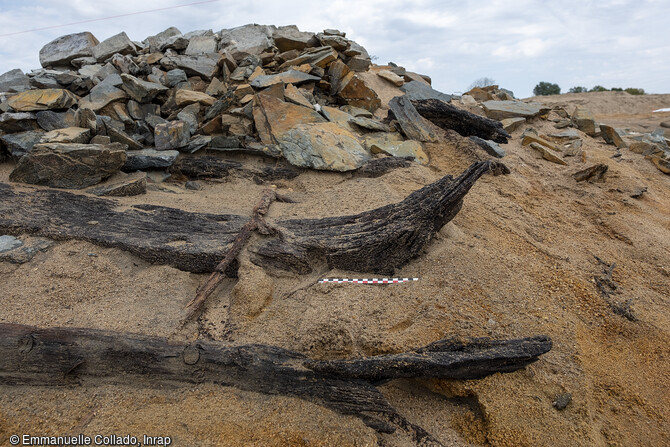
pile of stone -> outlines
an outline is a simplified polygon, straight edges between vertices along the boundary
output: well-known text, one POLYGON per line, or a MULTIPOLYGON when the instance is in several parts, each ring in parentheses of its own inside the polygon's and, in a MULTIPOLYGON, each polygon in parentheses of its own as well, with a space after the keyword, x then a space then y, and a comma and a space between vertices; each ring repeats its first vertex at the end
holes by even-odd
POLYGON ((367 51, 338 30, 325 30, 321 33, 301 32, 296 26, 265 26, 252 24, 215 33, 210 30, 182 33, 174 27, 134 43, 123 32, 101 42, 88 32, 63 36, 45 45, 40 52, 41 69, 25 74, 19 69, 0 75, 0 153, 19 162, 9 178, 13 181, 63 188, 86 189, 114 175, 118 181, 112 187, 99 189, 98 194, 137 194, 146 189, 146 176, 118 174, 167 168, 199 151, 222 154, 241 153, 280 158, 297 167, 345 172, 359 168, 372 158, 384 155, 403 157, 422 163, 429 161, 421 141, 412 138, 391 115, 386 117, 388 88, 412 99, 438 98, 449 102, 452 97, 432 89, 428 78, 392 64, 372 67, 367 51))

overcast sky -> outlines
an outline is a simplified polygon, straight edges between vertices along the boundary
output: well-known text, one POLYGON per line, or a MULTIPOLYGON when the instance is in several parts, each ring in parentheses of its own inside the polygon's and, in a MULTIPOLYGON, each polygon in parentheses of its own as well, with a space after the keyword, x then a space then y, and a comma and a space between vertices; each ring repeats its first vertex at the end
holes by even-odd
MULTIPOLYGON (((362 45, 382 64, 392 61, 408 69, 432 76, 434 88, 447 93, 464 92, 476 78, 490 77, 520 97, 530 96, 535 85, 540 81, 557 82, 565 93, 571 86, 639 87, 653 93, 670 93, 670 0, 535 1, 525 0, 490 1, 411 0, 303 1, 221 0, 174 9, 0 37, 0 74, 17 67, 27 71, 39 67, 38 52, 44 44, 62 35, 89 30, 101 41, 123 30, 134 40, 140 40, 174 25, 183 32, 199 29, 219 30, 249 23, 282 25, 295 24, 302 30, 318 32, 326 28, 337 28, 362 45)), ((126 0, 104 1, 81 0, 17 1, 0 0, 0 35, 8 33, 191 3, 198 0, 126 0)))

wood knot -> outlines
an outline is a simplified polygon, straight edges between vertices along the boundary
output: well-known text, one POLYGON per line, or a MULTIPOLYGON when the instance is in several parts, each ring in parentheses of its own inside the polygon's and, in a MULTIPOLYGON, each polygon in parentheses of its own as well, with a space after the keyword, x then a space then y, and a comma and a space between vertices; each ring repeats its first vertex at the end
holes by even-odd
POLYGON ((195 344, 185 347, 183 354, 183 360, 185 364, 190 365, 195 365, 199 361, 200 355, 199 347, 195 344))

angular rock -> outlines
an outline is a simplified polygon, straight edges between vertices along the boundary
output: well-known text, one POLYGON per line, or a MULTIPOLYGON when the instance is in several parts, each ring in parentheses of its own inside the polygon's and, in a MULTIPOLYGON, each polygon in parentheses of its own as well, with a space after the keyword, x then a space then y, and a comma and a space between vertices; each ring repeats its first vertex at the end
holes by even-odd
POLYGON ((363 79, 354 73, 350 73, 342 79, 339 91, 338 92, 338 96, 345 104, 363 108, 371 112, 373 112, 381 106, 381 101, 375 91, 370 88, 363 79))
POLYGON ((315 34, 310 32, 300 32, 297 26, 293 25, 289 25, 287 26, 281 26, 274 30, 272 36, 275 45, 279 50, 280 52, 284 52, 292 50, 302 50, 309 46, 313 46, 317 43, 315 38, 315 34))
POLYGON ((0 140, 4 143, 8 151, 14 158, 18 159, 24 156, 28 153, 32 151, 35 145, 41 142, 44 132, 37 130, 33 131, 27 131, 4 135, 0 136, 0 140))
POLYGON ((50 131, 44 134, 42 138, 42 142, 47 143, 78 143, 83 144, 88 143, 91 137, 91 132, 89 128, 72 127, 68 127, 50 131))
POLYGON ((83 32, 81 33, 71 34, 60 37, 46 44, 39 52, 39 59, 42 67, 56 66, 60 67, 64 66, 68 66, 73 59, 85 57, 89 57, 93 55, 93 48, 100 43, 91 32, 83 32))
POLYGON ((276 28, 273 26, 268 26, 253 24, 246 25, 230 29, 221 30, 220 35, 219 49, 229 53, 237 60, 241 59, 245 56, 250 54, 259 55, 272 47, 272 36, 276 28))
POLYGON ((181 55, 167 56, 161 60, 161 65, 169 69, 180 68, 184 70, 187 75, 192 76, 199 76, 208 81, 212 79, 218 72, 218 61, 219 55, 203 54, 205 55, 194 55, 196 56, 181 55))
POLYGON ((348 121, 351 123, 361 127, 362 128, 373 131, 390 132, 389 126, 378 121, 368 118, 357 116, 358 117, 353 117, 348 121))
POLYGON ((529 119, 548 112, 550 108, 538 103, 526 103, 519 101, 486 101, 482 103, 487 117, 494 119, 501 120, 507 118, 511 118, 520 117, 529 119))
POLYGON ((329 64, 337 59, 337 51, 330 47, 317 47, 308 49, 296 58, 287 61, 280 65, 279 70, 280 72, 291 66, 298 66, 304 64, 308 64, 325 69, 329 64))
POLYGON ((139 150, 143 148, 142 144, 122 130, 111 127, 107 127, 107 133, 109 137, 112 142, 119 143, 127 147, 132 150, 139 150))
POLYGON ((275 97, 262 94, 257 94, 255 100, 256 104, 253 109, 253 115, 255 124, 261 140, 264 144, 275 144, 286 133, 299 124, 315 123, 324 122, 324 118, 315 111, 305 107, 293 104, 287 103, 275 97))
POLYGON ((180 69, 174 69, 167 72, 167 84, 169 87, 173 87, 181 82, 186 82, 188 79, 184 70, 180 69))
POLYGON ((127 196, 134 196, 146 193, 147 185, 147 175, 143 172, 135 172, 130 174, 120 173, 113 177, 105 184, 87 191, 89 193, 99 196, 110 196, 114 197, 127 196))
POLYGON ((121 74, 120 76, 124 86, 122 88, 131 98, 140 103, 146 103, 150 102, 159 94, 167 90, 167 87, 156 83, 144 81, 128 74, 121 74))
POLYGON ((378 76, 384 79, 394 85, 399 87, 403 85, 405 82, 403 77, 401 77, 394 73, 388 70, 381 70, 377 72, 377 76, 378 76))
POLYGON ((2 235, 0 238, 0 253, 4 253, 14 249, 23 246, 24 242, 10 235, 2 235))
POLYGON ((670 174, 670 160, 662 158, 658 156, 652 156, 650 158, 652 162, 657 169, 666 174, 670 174))
POLYGON ((653 154, 657 152, 660 152, 660 148, 656 144, 644 141, 635 141, 630 144, 629 149, 632 152, 644 155, 648 155, 653 154))
POLYGON ((437 142, 438 138, 431 128, 429 123, 416 111, 409 98, 405 96, 399 96, 392 99, 389 103, 390 113, 392 113, 394 118, 398 121, 403 132, 409 139, 425 142, 437 142))
POLYGON ((155 147, 158 151, 163 150, 176 149, 187 146, 190 140, 190 134, 188 125, 181 121, 174 121, 163 124, 157 124, 154 128, 155 147))
POLYGON ((558 152, 563 151, 558 146, 541 137, 534 131, 529 129, 530 130, 525 131, 522 137, 522 145, 528 145, 532 143, 537 143, 558 152))
POLYGON ((506 132, 510 133, 519 128, 522 124, 526 122, 526 118, 517 117, 515 118, 510 118, 502 119, 501 122, 503 126, 503 128, 506 132))
POLYGON ((338 51, 343 51, 347 49, 350 45, 349 40, 341 36, 335 35, 331 35, 323 33, 319 33, 315 36, 322 46, 329 46, 333 48, 338 51))
POLYGON ((530 147, 540 153, 541 156, 546 160, 550 161, 554 163, 564 165, 568 165, 565 161, 555 155, 542 145, 535 142, 530 143, 530 147))
POLYGON ((496 142, 489 140, 485 140, 479 137, 475 136, 468 137, 477 144, 481 148, 487 153, 492 156, 498 158, 502 158, 506 155, 504 151, 496 142))
POLYGON ((38 130, 39 121, 36 121, 37 116, 35 114, 27 112, 19 112, 17 113, 9 112, 0 114, 0 131, 11 133, 32 130, 38 130))
POLYGON ((207 54, 217 53, 217 46, 218 44, 216 38, 212 35, 208 36, 195 36, 190 39, 187 47, 184 54, 188 55, 192 55, 207 54))
POLYGON ((351 71, 347 65, 339 59, 330 64, 328 71, 328 75, 331 86, 330 90, 330 94, 333 95, 337 94, 340 90, 344 79, 349 79, 347 76, 351 71))
POLYGON ((176 93, 175 99, 178 107, 183 107, 187 105, 195 103, 199 103, 207 106, 211 106, 216 102, 216 98, 210 96, 205 93, 184 89, 179 89, 176 93))
POLYGON ((428 84, 413 80, 403 85, 400 90, 405 92, 405 96, 411 100, 436 99, 449 103, 451 100, 452 96, 438 91, 434 89, 428 84))
POLYGON ((180 30, 175 27, 171 27, 153 36, 147 37, 144 42, 148 45, 151 52, 158 52, 167 42, 171 38, 175 36, 181 36, 182 34, 180 30))
POLYGON ((355 57, 351 57, 347 63, 347 65, 352 71, 357 72, 363 72, 367 71, 371 65, 371 60, 366 57, 357 56, 353 56, 355 57))
POLYGON ((2 252, 0 248, 0 262, 5 261, 17 264, 23 264, 31 260, 37 253, 45 251, 49 248, 54 245, 53 241, 47 239, 35 238, 31 238, 25 243, 21 241, 22 245, 8 251, 2 252))
POLYGON ((18 112, 24 112, 59 109, 67 109, 77 104, 79 99, 76 95, 67 90, 61 89, 45 89, 41 90, 30 90, 11 96, 7 101, 8 105, 18 112))
POLYGON ((572 175, 577 182, 586 181, 592 182, 597 182, 601 183, 605 181, 605 175, 608 170, 608 166, 604 164, 597 164, 577 172, 572 175))
POLYGON ((296 104, 311 108, 313 107, 311 103, 301 92, 301 90, 296 87, 292 84, 287 84, 284 90, 284 96, 286 100, 296 104))
POLYGON ((253 88, 265 88, 278 83, 291 84, 295 84, 295 85, 306 82, 317 82, 321 80, 321 78, 295 70, 287 70, 287 71, 271 75, 263 75, 259 76, 249 83, 253 88))
POLYGON ((471 96, 477 101, 481 102, 495 99, 491 92, 478 87, 475 87, 464 94, 471 96))
POLYGON ((365 141, 365 146, 373 153, 382 153, 404 159, 410 158, 415 160, 420 164, 426 164, 430 161, 423 149, 423 145, 420 142, 411 140, 404 141, 397 133, 376 133, 366 136, 365 141))
POLYGON ((571 129, 564 131, 550 134, 547 136, 555 140, 564 141, 568 141, 580 139, 580 135, 574 129, 571 129))
POLYGON ((103 83, 100 83, 92 89, 88 95, 82 98, 79 102, 80 109, 89 109, 96 112, 113 102, 126 99, 128 96, 124 91, 111 85, 107 85, 103 83))
POLYGON ((281 136, 279 141, 284 157, 293 165, 321 170, 342 171, 354 170, 362 166, 371 157, 368 153, 360 144, 353 134, 333 123, 311 123, 296 125, 281 136))
POLYGON ((600 127, 603 139, 609 144, 613 144, 619 148, 624 148, 628 147, 627 143, 623 140, 622 135, 619 130, 607 125, 601 124, 600 123, 600 127))
POLYGON ((102 62, 109 58, 115 54, 118 53, 122 55, 131 54, 136 54, 136 48, 132 41, 128 37, 124 31, 101 42, 93 48, 93 56, 98 62, 102 62))
POLYGON ((206 135, 196 135, 190 139, 188 146, 180 149, 180 152, 187 153, 194 153, 200 149, 209 147, 213 137, 206 135))
POLYGON ((575 127, 579 130, 585 133, 590 136, 595 136, 596 132, 595 119, 592 113, 588 110, 584 108, 577 106, 572 116, 572 122, 575 127))
POLYGON ((0 75, 0 92, 8 92, 12 93, 17 92, 22 92, 31 89, 30 78, 23 73, 21 69, 14 69, 0 75))
POLYGON ((43 130, 48 131, 69 127, 73 124, 74 116, 74 112, 71 111, 63 113, 59 113, 51 111, 40 111, 36 113, 37 123, 43 130))
POLYGON ((47 143, 36 145, 31 152, 22 158, 15 169, 10 174, 11 181, 61 188, 80 189, 96 184, 116 173, 126 161, 126 155, 122 145, 113 143, 108 145, 47 143))
POLYGON ((125 163, 121 169, 126 172, 156 168, 156 169, 170 167, 174 163, 180 153, 175 150, 165 150, 161 151, 152 149, 143 149, 141 150, 131 150, 126 152, 127 157, 125 163))

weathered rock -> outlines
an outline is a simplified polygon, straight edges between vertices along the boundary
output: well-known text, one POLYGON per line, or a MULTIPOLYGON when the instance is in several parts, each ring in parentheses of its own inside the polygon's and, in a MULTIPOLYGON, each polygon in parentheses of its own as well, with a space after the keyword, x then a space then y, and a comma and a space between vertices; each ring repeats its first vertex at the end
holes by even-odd
POLYGON ((605 175, 608 170, 608 166, 604 164, 597 164, 584 169, 577 172, 572 175, 577 182, 586 181, 592 182, 597 182, 601 183, 605 181, 605 175))
POLYGON ((284 52, 292 50, 302 50, 307 47, 316 45, 316 41, 314 33, 308 32, 300 32, 296 25, 289 25, 287 26, 280 26, 273 32, 272 36, 275 45, 279 50, 280 52, 284 52))
POLYGON ((653 143, 644 141, 633 141, 629 146, 629 150, 635 153, 644 155, 648 155, 653 154, 660 151, 657 145, 653 143))
POLYGON ((537 143, 558 152, 563 151, 558 146, 541 137, 533 130, 529 129, 530 130, 526 130, 522 136, 522 145, 528 145, 532 143, 537 143))
POLYGON ((48 131, 69 127, 74 123, 74 112, 70 111, 62 113, 58 113, 53 111, 40 111, 36 113, 37 123, 43 130, 48 131))
POLYGON ((362 128, 373 131, 390 132, 389 126, 378 121, 368 118, 357 116, 358 117, 353 117, 348 121, 351 123, 361 127, 362 128))
POLYGON ((249 54, 260 55, 272 47, 272 36, 276 28, 273 26, 269 26, 253 24, 246 25, 230 29, 221 30, 220 35, 219 49, 228 52, 238 61, 249 54))
POLYGON ((126 146, 132 150, 139 150, 143 148, 142 144, 123 130, 112 127, 107 127, 107 133, 110 138, 112 142, 120 143, 126 146))
POLYGON ((184 70, 180 69, 174 69, 168 71, 166 75, 167 77, 167 85, 172 88, 181 82, 186 82, 188 79, 184 70))
POLYGON ((130 174, 120 173, 110 179, 106 184, 99 186, 87 191, 92 194, 99 196, 111 196, 115 197, 124 196, 134 196, 146 193, 147 185, 147 175, 143 172, 135 172, 130 174))
POLYGON ((284 90, 284 96, 286 100, 296 104, 311 108, 313 107, 309 100, 304 96, 300 89, 299 89, 292 84, 287 84, 284 90))
POLYGON ((317 82, 321 80, 321 78, 295 70, 287 70, 287 71, 271 75, 263 75, 259 76, 250 82, 250 85, 255 88, 265 88, 278 83, 291 84, 297 85, 306 82, 317 82))
POLYGON ((670 160, 666 159, 656 156, 651 156, 650 158, 652 162, 657 169, 666 174, 670 174, 670 160))
POLYGON ((205 93, 211 96, 217 96, 221 95, 225 93, 227 89, 225 84, 216 77, 212 79, 210 84, 206 89, 205 93))
POLYGON ((577 131, 573 129, 569 129, 561 132, 552 133, 547 136, 553 139, 561 141, 568 141, 580 139, 580 135, 577 131))
POLYGON ((144 42, 149 48, 150 52, 156 52, 160 51, 161 47, 166 44, 169 39, 175 36, 181 36, 182 34, 180 30, 175 27, 170 27, 165 30, 153 36, 147 37, 144 42))
POLYGON ((320 110, 324 117, 325 116, 328 121, 336 123, 342 127, 349 130, 354 131, 357 129, 348 121, 354 117, 350 114, 337 108, 328 106, 321 106, 320 110))
POLYGON ((217 53, 217 46, 218 44, 216 38, 212 35, 208 36, 197 36, 193 37, 188 41, 188 45, 186 49, 184 54, 189 55, 210 54, 217 53))
POLYGON ((555 128, 557 129, 561 129, 566 128, 571 126, 572 124, 571 120, 567 119, 561 119, 557 121, 556 121, 554 125, 555 128))
POLYGON ((184 122, 188 124, 190 134, 194 134, 198 128, 198 119, 197 117, 200 111, 200 105, 197 103, 193 103, 183 108, 177 115, 177 119, 184 122))
POLYGON ((568 164, 562 159, 555 155, 544 146, 535 142, 531 142, 530 145, 531 148, 540 153, 540 154, 544 159, 554 163, 564 165, 568 164))
POLYGON ((79 143, 83 144, 88 143, 91 137, 91 132, 89 128, 72 127, 68 127, 50 131, 44 134, 42 138, 42 142, 49 143, 79 143))
POLYGON ((519 128, 522 124, 526 122, 526 118, 517 117, 515 118, 508 118, 501 120, 502 126, 503 124, 503 129, 509 133, 510 133, 519 128))
POLYGON ((41 142, 44 132, 37 130, 32 131, 27 131, 4 135, 0 136, 0 139, 5 145, 10 154, 15 158, 20 158, 31 152, 35 145, 41 142))
POLYGON ((395 157, 399 157, 404 159, 411 158, 415 160, 420 164, 426 164, 430 161, 423 149, 423 145, 420 142, 411 140, 404 141, 401 136, 396 133, 377 133, 366 136, 365 141, 365 146, 373 153, 383 153, 395 157))
POLYGON ((280 65, 279 70, 280 72, 291 66, 298 66, 304 64, 309 64, 317 67, 324 68, 337 59, 337 51, 330 47, 317 47, 308 49, 296 58, 287 61, 280 65))
POLYGON ((123 89, 131 98, 140 103, 146 103, 151 102, 158 94, 167 90, 167 87, 156 83, 144 81, 128 74, 121 74, 120 76, 123 83, 123 89))
POLYGON ((41 238, 29 238, 24 244, 23 240, 21 246, 4 252, 0 251, 0 262, 4 261, 16 264, 23 264, 31 260, 37 253, 46 251, 49 248, 54 245, 54 242, 50 240, 41 238))
POLYGON ((431 128, 429 123, 416 111, 409 98, 405 96, 399 96, 394 98, 389 102, 390 112, 400 125, 403 132, 409 139, 425 142, 437 142, 438 138, 431 128))
POLYGON ((78 103, 79 98, 68 90, 60 89, 44 89, 40 90, 30 90, 11 96, 7 101, 8 105, 18 112, 24 112, 59 109, 66 109, 72 107, 78 103))
POLYGON ((125 162, 126 154, 122 145, 113 143, 109 145, 47 143, 36 145, 31 152, 22 158, 10 175, 10 180, 14 182, 20 182, 60 188, 80 189, 96 184, 117 172, 125 162))
POLYGON ((30 89, 31 87, 30 78, 23 73, 21 69, 14 69, 0 75, 0 92, 8 92, 12 93, 17 92, 22 92, 30 89))
POLYGON ((342 36, 325 34, 326 33, 319 33, 315 36, 322 46, 329 46, 333 48, 338 51, 343 51, 347 49, 350 44, 348 40, 342 36))
POLYGON ((495 142, 490 140, 486 140, 476 136, 468 136, 473 141, 488 154, 495 157, 500 158, 504 157, 505 153, 503 149, 495 142))
POLYGON ((483 102, 484 101, 495 100, 494 96, 491 92, 478 87, 475 87, 464 94, 471 96, 477 101, 483 102))
POLYGON ((124 91, 111 85, 100 83, 92 89, 88 95, 82 98, 79 102, 80 109, 89 109, 96 112, 115 101, 126 99, 128 96, 124 91))
POLYGON ((36 121, 37 115, 29 112, 19 112, 15 113, 11 112, 6 112, 1 114, 0 115, 0 130, 9 133, 11 133, 32 130, 38 130, 39 121, 36 121))
POLYGON ((176 149, 187 146, 189 144, 190 136, 188 125, 181 121, 174 121, 163 124, 159 124, 154 127, 155 146, 157 150, 163 150, 176 149))
POLYGON ((161 65, 170 70, 176 68, 182 68, 188 76, 199 76, 208 81, 212 79, 218 72, 218 54, 213 55, 209 54, 191 56, 187 55, 179 55, 167 56, 161 60, 161 65))
POLYGON ((20 247, 24 244, 21 240, 14 237, 10 235, 2 235, 0 238, 0 253, 4 253, 14 249, 20 247))
POLYGON ((131 150, 126 152, 127 157, 125 163, 121 169, 126 172, 130 172, 140 170, 156 168, 164 168, 172 166, 180 153, 175 150, 166 150, 160 151, 152 149, 143 149, 141 150, 131 150))
POLYGON ((610 126, 602 124, 600 124, 600 127, 602 134, 603 139, 609 144, 613 144, 619 148, 624 148, 628 147, 627 143, 623 140, 622 136, 621 131, 610 126))
POLYGON ((53 40, 40 49, 39 56, 40 63, 43 67, 56 66, 58 67, 67 66, 74 58, 89 57, 93 55, 93 48, 100 43, 91 32, 84 32, 80 33, 65 35, 53 40))
POLYGON ((436 99, 449 103, 452 97, 449 95, 438 91, 434 89, 428 84, 417 81, 411 81, 401 86, 400 90, 404 91, 407 98, 411 100, 436 99))
POLYGON ((299 124, 314 123, 324 122, 325 120, 314 110, 298 105, 287 103, 275 97, 262 94, 258 94, 255 99, 256 104, 253 109, 253 115, 255 124, 261 140, 264 144, 274 144, 286 133, 299 124))
POLYGON ((519 101, 493 101, 486 101, 482 103, 486 114, 490 118, 500 120, 507 118, 521 117, 529 119, 548 112, 550 108, 538 103, 526 103, 519 101))
POLYGON ((199 103, 207 106, 211 106, 216 102, 216 98, 210 96, 205 93, 184 89, 180 89, 176 92, 175 99, 178 107, 183 107, 187 105, 195 103, 199 103))
POLYGON ((378 76, 384 79, 394 85, 399 87, 403 85, 405 81, 403 77, 401 77, 394 73, 388 70, 381 70, 377 72, 377 76, 378 76))
POLYGON ((371 60, 367 57, 357 56, 353 56, 355 57, 351 57, 347 63, 347 65, 352 71, 357 72, 363 72, 368 71, 371 65, 371 60))
POLYGON ((321 170, 342 171, 354 170, 362 166, 371 157, 368 153, 360 144, 353 134, 333 123, 310 123, 296 125, 278 138, 284 157, 293 165, 321 170))
POLYGON ((592 113, 588 110, 578 106, 575 110, 572 116, 572 123, 576 128, 590 136, 595 136, 596 132, 595 119, 592 113))
POLYGON ((98 62, 102 62, 109 58, 115 54, 118 53, 122 55, 131 54, 136 54, 136 48, 132 41, 128 37, 124 31, 101 42, 93 48, 93 56, 98 62))
POLYGON ((198 135, 191 137, 188 146, 180 149, 180 152, 185 153, 194 153, 200 149, 209 147, 211 143, 212 137, 207 135, 198 135))
POLYGON ((381 106, 381 101, 375 91, 369 87, 363 79, 354 73, 352 72, 347 75, 342 79, 340 88, 338 92, 338 96, 345 104, 363 108, 371 112, 373 112, 381 106))

